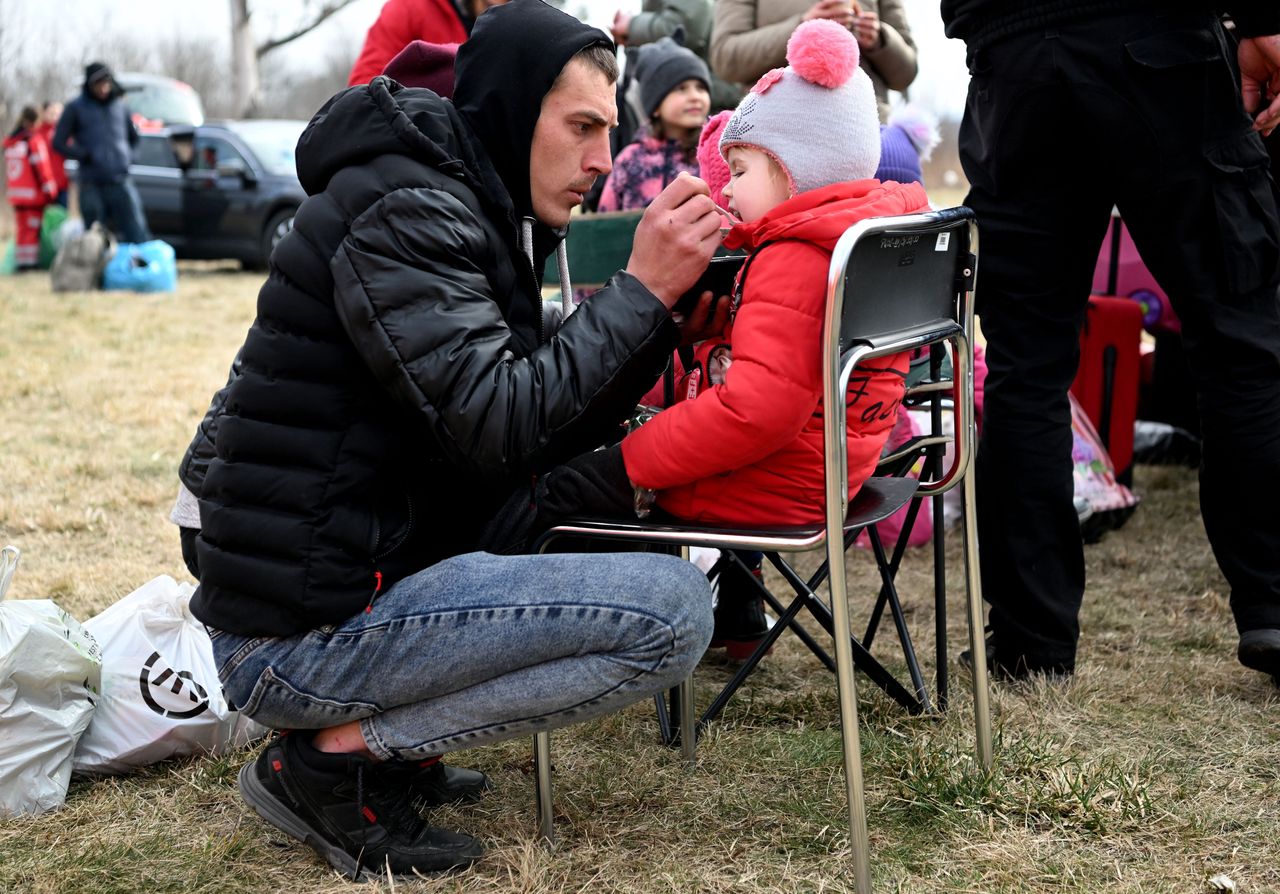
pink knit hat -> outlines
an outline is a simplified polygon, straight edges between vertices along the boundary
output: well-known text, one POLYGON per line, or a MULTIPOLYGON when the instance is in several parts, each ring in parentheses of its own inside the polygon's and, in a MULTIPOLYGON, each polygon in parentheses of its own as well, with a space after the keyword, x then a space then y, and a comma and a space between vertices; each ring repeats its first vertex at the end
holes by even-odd
POLYGON ((723 188, 729 182, 730 176, 728 165, 720 153, 718 145, 721 134, 732 115, 732 111, 727 109, 718 113, 707 121, 701 132, 696 152, 700 178, 708 184, 711 192, 711 198, 722 208, 728 211, 728 201, 723 195, 723 188))
POLYGON ((785 169, 797 193, 839 182, 872 178, 880 159, 880 127, 874 90, 867 74, 859 68, 859 47, 851 32, 832 20, 815 20, 798 25, 787 43, 788 67, 766 72, 741 102, 722 133, 718 146, 722 156, 732 146, 748 146, 764 150, 785 169))

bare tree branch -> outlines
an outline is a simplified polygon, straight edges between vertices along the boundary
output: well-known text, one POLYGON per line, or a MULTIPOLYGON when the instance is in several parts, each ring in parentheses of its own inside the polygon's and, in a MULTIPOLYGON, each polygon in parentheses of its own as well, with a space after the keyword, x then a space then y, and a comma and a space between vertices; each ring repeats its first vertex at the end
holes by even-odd
POLYGON ((354 0, 330 0, 315 13, 310 21, 302 25, 290 33, 264 42, 256 47, 256 56, 260 59, 269 52, 299 38, 313 30, 329 18, 351 4, 354 0))

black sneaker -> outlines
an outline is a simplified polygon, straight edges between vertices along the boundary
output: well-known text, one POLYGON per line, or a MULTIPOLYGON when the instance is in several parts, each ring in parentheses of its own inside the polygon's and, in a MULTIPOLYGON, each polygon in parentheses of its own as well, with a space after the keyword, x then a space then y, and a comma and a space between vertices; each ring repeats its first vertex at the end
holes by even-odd
POLYGON ((394 876, 447 870, 471 864, 482 855, 482 847, 471 836, 425 825, 412 804, 407 790, 392 776, 379 773, 379 764, 359 756, 319 753, 301 732, 276 736, 255 761, 242 768, 238 782, 243 797, 265 821, 316 850, 340 873, 356 882, 389 872, 394 876))
POLYGON ((492 786, 486 775, 478 771, 446 765, 438 759, 420 761, 390 760, 378 765, 378 772, 408 790, 412 802, 419 811, 446 804, 476 801, 492 786))
MULTIPOLYGON (((994 679, 1006 682, 1025 680, 1035 675, 1043 676, 1051 681, 1064 680, 1074 674, 1074 662, 1058 662, 1039 660, 1033 656, 1021 655, 1009 655, 1000 650, 990 635, 985 638, 985 647, 989 675, 994 679)), ((967 648, 958 655, 958 663, 966 669, 972 670, 972 653, 967 648)))
POLYGON ((1246 667, 1271 675, 1276 685, 1280 687, 1280 629, 1264 628, 1241 633, 1238 650, 1238 660, 1246 667))
POLYGON ((709 574, 717 599, 714 614, 715 626, 709 648, 725 648, 728 657, 734 661, 746 661, 768 633, 769 622, 764 610, 764 602, 756 586, 762 575, 761 568, 746 571, 734 560, 726 556, 720 559, 709 574))

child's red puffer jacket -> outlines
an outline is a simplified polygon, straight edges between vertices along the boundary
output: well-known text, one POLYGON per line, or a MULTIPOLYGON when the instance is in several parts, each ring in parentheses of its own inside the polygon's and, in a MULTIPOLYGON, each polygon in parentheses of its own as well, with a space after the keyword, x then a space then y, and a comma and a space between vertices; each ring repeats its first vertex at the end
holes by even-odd
MULTIPOLYGON (((725 336, 733 358, 723 382, 663 412, 624 439, 622 447, 628 475, 634 484, 658 490, 658 506, 684 520, 754 525, 808 524, 822 520, 823 466, 821 339, 829 265, 834 244, 850 225, 865 218, 928 210, 927 196, 920 185, 863 180, 836 184, 794 196, 755 222, 737 225, 726 238, 726 247, 756 250, 769 243, 750 264, 741 303, 725 336)), ((848 461, 851 497, 873 470, 895 421, 908 365, 906 354, 875 360, 872 375, 856 374, 848 390, 848 461)))

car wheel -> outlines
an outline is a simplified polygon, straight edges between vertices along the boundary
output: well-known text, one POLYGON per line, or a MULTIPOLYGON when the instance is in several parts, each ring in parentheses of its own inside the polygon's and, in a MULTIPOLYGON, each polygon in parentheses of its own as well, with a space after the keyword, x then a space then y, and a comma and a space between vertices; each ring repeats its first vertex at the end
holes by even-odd
POLYGON ((265 267, 273 250, 280 241, 292 230, 296 208, 287 208, 276 212, 268 220, 264 227, 261 242, 261 265, 265 267))

